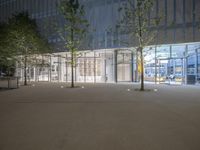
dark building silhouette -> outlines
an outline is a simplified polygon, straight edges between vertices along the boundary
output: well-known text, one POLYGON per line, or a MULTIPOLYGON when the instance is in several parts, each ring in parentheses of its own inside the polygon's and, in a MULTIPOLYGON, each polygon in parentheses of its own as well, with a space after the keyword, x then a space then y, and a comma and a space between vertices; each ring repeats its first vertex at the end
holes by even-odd
MULTIPOLYGON (((200 0, 155 0, 154 11, 150 14, 149 18, 153 18, 158 15, 162 15, 163 18, 159 26, 158 25, 159 32, 157 44, 183 43, 190 42, 197 42, 200 40, 200 36, 198 26, 200 15, 200 0)), ((120 15, 118 9, 125 0, 80 0, 80 2, 84 4, 86 12, 87 18, 89 20, 92 32, 90 38, 91 36, 90 42, 93 48, 97 49, 104 48, 114 48, 124 46, 119 40, 125 38, 124 35, 120 35, 114 31, 115 26, 118 19, 119 21, 120 15)), ((62 25, 62 18, 60 16, 56 7, 56 3, 60 0, 0 0, 0 21, 6 21, 12 14, 23 11, 28 11, 31 17, 36 19, 43 32, 42 28, 48 26, 46 20, 51 20, 54 18, 60 19, 62 25)), ((49 36, 49 42, 56 42, 60 40, 55 37, 49 36)), ((151 19, 149 19, 149 26, 151 26, 151 19)))

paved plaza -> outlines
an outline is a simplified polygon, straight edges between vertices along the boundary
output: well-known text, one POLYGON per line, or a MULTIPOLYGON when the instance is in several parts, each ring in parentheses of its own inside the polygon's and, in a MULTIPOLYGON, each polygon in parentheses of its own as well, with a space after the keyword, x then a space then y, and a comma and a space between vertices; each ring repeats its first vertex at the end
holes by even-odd
POLYGON ((191 86, 147 85, 146 88, 152 90, 143 92, 134 90, 140 86, 135 84, 79 84, 79 88, 72 89, 61 83, 39 83, 25 87, 22 85, 19 89, 11 90, 0 90, 0 150, 200 150, 200 87, 196 86, 191 86))

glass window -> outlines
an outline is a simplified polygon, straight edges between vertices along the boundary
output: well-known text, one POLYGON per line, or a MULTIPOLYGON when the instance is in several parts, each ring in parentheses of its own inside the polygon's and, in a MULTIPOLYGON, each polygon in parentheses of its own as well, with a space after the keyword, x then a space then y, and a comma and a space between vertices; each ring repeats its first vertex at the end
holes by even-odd
POLYGON ((24 4, 24 11, 26 11, 30 8, 28 8, 28 3, 31 3, 29 1, 25 1, 23 2, 24 4))
POLYGON ((20 11, 23 11, 24 9, 24 0, 20 0, 20 11))
POLYGON ((187 23, 191 23, 192 22, 193 14, 193 6, 192 1, 188 0, 186 0, 185 3, 186 11, 185 9, 186 21, 187 23))
MULTIPOLYGON (((0 4, 0 14, 4 14, 2 12, 2 8, 0 4)), ((2 15, 0 15, 0 21, 2 21, 2 15)))
POLYGON ((168 15, 167 21, 168 19, 168 25, 172 25, 174 20, 174 0, 167 0, 168 10, 168 14, 167 17, 168 15))
POLYGON ((193 41, 193 28, 192 27, 188 27, 185 29, 185 33, 186 41, 189 42, 193 41))
MULTIPOLYGON (((150 12, 150 18, 155 18, 156 16, 156 4, 157 6, 156 2, 153 6, 152 10, 150 12)), ((154 25, 154 20, 150 19, 150 24, 151 26, 154 25)))
POLYGON ((163 59, 170 58, 170 46, 168 45, 160 45, 162 46, 157 46, 156 57, 158 59, 163 59))
POLYGON ((185 41, 184 32, 183 28, 177 28, 175 34, 175 42, 178 43, 183 43, 185 41))
POLYGON ((174 45, 176 46, 172 46, 172 58, 183 58, 185 55, 185 50, 186 46, 184 45, 174 45))
POLYGON ((151 47, 148 47, 144 49, 144 71, 145 81, 154 81, 155 77, 155 46, 151 47))
POLYGON ((199 10, 200 6, 200 1, 199 0, 195 0, 195 11, 196 21, 198 21, 200 17, 200 8, 199 10))
POLYGON ((195 64, 196 60, 196 55, 190 55, 187 59, 187 74, 190 75, 194 75, 195 73, 195 66, 196 62, 195 64))
POLYGON ((178 24, 183 23, 183 0, 176 0, 176 23, 178 24))
POLYGON ((197 69, 198 67, 197 72, 197 82, 200 83, 200 51, 198 51, 197 58, 197 69))
POLYGON ((158 17, 162 17, 160 24, 160 25, 164 25, 165 21, 165 17, 164 19, 165 15, 164 17, 165 13, 165 8, 166 8, 165 4, 165 0, 159 0, 158 3, 159 7, 159 11, 157 15, 161 15, 158 17))
POLYGON ((155 63, 155 47, 148 47, 144 49, 144 57, 145 63, 150 64, 151 63, 155 63))
POLYGON ((189 44, 188 46, 188 50, 187 55, 191 55, 195 54, 196 50, 200 48, 200 44, 189 44))
POLYGON ((166 33, 163 29, 159 29, 161 30, 158 30, 157 38, 158 36, 157 41, 159 43, 165 44, 166 42, 167 44, 166 38, 167 40, 166 33))
POLYGON ((5 18, 7 21, 8 17, 8 5, 6 3, 5 8, 5 18))

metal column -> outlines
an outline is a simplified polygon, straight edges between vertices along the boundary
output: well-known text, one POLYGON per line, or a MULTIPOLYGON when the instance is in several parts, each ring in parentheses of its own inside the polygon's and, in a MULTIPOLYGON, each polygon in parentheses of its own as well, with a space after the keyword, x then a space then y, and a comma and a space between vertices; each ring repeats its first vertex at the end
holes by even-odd
POLYGON ((115 50, 114 53, 114 82, 118 83, 116 82, 118 82, 118 78, 117 71, 118 73, 118 68, 117 61, 118 63, 117 58, 118 54, 118 50, 115 50))

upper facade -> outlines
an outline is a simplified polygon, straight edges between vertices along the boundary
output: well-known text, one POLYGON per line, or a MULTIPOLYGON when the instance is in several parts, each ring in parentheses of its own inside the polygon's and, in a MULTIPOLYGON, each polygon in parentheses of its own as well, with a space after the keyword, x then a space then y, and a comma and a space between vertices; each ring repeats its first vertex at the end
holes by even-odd
MULTIPOLYGON (((155 28, 159 30, 159 32, 155 41, 155 44, 163 44, 180 43, 195 42, 200 41, 199 23, 200 17, 200 0, 155 0, 155 4, 152 12, 149 16, 149 26, 152 27, 151 18, 160 15, 162 16, 162 20, 159 26, 155 28)), ((85 49, 97 49, 112 48, 125 47, 122 41, 127 39, 127 35, 121 35, 115 30, 116 22, 122 17, 118 10, 126 0, 78 0, 85 5, 86 16, 89 21, 90 25, 90 31, 88 41, 89 45, 82 48, 85 49)), ((53 21, 56 17, 60 24, 63 24, 63 20, 56 7, 56 3, 60 0, 0 0, 0 21, 6 21, 13 14, 17 12, 24 11, 28 11, 31 17, 36 19, 42 33, 47 36, 49 43, 62 43, 59 37, 54 33, 50 27, 49 22, 53 21)), ((136 44, 133 39, 133 45, 130 46, 135 46, 136 44)))

